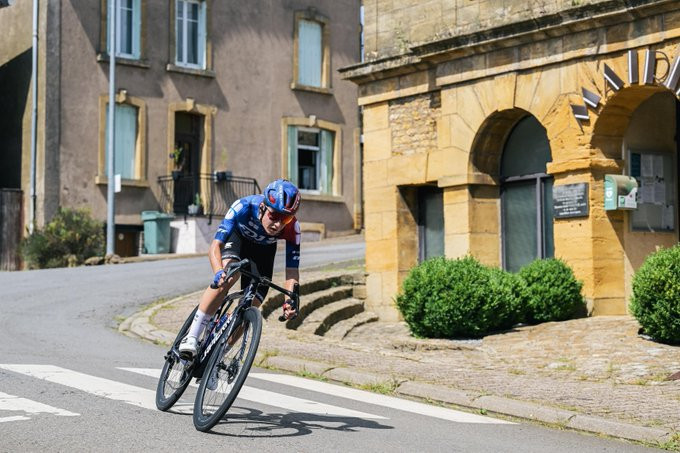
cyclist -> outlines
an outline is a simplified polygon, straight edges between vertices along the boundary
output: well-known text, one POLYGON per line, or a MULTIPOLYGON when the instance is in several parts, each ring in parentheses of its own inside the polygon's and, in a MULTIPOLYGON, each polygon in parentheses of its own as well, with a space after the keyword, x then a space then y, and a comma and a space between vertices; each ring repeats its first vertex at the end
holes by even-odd
MULTIPOLYGON (((208 287, 201 296, 199 306, 187 335, 180 344, 179 351, 182 358, 191 359, 196 355, 199 338, 224 296, 241 274, 235 274, 226 282, 224 269, 231 263, 247 258, 255 262, 261 275, 271 278, 272 274, 278 239, 284 239, 286 243, 286 255, 285 288, 292 292, 295 283, 299 283, 300 226, 295 216, 300 204, 300 194, 298 188, 288 180, 278 179, 269 184, 261 195, 253 195, 242 198, 233 203, 222 221, 210 246, 208 254, 214 275, 213 283, 217 288, 208 287)), ((296 313, 291 300, 286 300, 283 305, 283 314, 286 319, 293 317, 296 313)), ((253 301, 253 306, 258 307, 263 302, 268 290, 266 286, 260 288, 253 301)), ((241 279, 241 287, 246 288, 251 278, 244 275, 241 279)))

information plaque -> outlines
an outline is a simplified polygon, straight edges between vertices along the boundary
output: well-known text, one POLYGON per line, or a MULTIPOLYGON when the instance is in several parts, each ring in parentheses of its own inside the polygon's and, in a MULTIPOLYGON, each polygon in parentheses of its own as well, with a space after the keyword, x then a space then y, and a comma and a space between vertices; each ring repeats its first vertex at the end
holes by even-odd
POLYGON ((589 213, 588 194, 588 183, 573 184, 554 186, 552 190, 553 196, 553 217, 557 219, 561 218, 584 217, 588 217, 589 213))

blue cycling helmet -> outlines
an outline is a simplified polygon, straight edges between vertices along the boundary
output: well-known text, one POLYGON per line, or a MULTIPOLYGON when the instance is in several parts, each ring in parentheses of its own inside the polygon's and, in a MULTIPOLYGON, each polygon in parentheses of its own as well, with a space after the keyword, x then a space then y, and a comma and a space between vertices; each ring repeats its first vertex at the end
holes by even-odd
POLYGON ((277 179, 269 184, 263 192, 265 205, 271 208, 276 212, 292 216, 296 213, 299 207, 300 197, 300 193, 297 187, 289 181, 284 179, 277 179))

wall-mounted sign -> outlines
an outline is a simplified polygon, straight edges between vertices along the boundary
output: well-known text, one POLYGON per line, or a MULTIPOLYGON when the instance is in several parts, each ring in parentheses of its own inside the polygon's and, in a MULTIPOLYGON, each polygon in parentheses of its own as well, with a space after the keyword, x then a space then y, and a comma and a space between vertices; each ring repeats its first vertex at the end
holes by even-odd
POLYGON ((556 219, 562 218, 583 217, 588 217, 589 213, 588 194, 588 183, 573 184, 554 186, 552 190, 553 196, 553 217, 556 219))

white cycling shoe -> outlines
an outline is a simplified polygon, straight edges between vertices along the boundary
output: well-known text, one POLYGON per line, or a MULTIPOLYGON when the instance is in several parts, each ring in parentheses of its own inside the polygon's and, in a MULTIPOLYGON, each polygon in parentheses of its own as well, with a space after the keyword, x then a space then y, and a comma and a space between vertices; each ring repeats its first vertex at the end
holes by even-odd
POLYGON ((178 349, 181 358, 187 360, 193 359, 196 355, 198 346, 198 342, 196 338, 192 336, 186 336, 181 342, 178 349))

